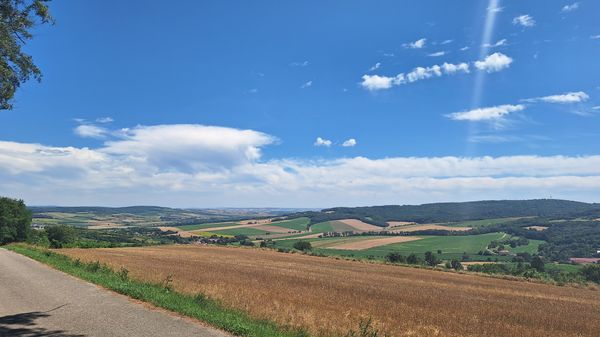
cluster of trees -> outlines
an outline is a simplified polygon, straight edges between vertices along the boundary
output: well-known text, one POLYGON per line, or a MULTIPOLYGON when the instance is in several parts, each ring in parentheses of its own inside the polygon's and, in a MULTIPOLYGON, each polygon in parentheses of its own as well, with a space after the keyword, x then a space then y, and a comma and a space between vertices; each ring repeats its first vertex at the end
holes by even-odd
POLYGON ((559 270, 546 268, 543 258, 538 256, 534 256, 529 263, 520 262, 513 264, 500 263, 471 265, 467 267, 469 271, 479 272, 491 274, 497 274, 518 276, 531 278, 548 279, 563 283, 588 281, 593 282, 600 283, 600 264, 592 264, 584 266, 579 272, 567 272, 559 270))
POLYGON ((485 201, 450 203, 438 203, 418 205, 398 205, 363 207, 348 208, 344 207, 325 209, 320 212, 305 212, 294 214, 294 216, 308 216, 311 220, 311 224, 327 221, 349 218, 358 219, 368 223, 385 227, 387 221, 399 220, 404 221, 413 221, 418 223, 439 222, 455 222, 496 218, 532 216, 554 218, 573 218, 584 215, 600 214, 600 204, 594 204, 552 199, 540 199, 538 200, 513 200, 485 201))
MULTIPOLYGON (((423 261, 418 255, 412 253, 406 257, 401 254, 397 252, 391 252, 386 255, 385 260, 390 263, 418 264, 424 264, 428 266, 436 266, 443 262, 432 252, 429 251, 425 253, 423 261)), ((445 267, 449 269, 462 270, 463 267, 460 261, 456 259, 453 259, 445 264, 445 267)))

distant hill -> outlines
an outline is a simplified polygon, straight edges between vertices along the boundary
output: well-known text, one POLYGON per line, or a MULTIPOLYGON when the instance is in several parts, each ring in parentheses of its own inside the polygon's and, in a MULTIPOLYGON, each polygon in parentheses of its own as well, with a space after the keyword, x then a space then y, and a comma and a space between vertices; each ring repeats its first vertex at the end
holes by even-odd
POLYGON ((522 217, 533 216, 551 218, 600 217, 600 203, 587 203, 564 200, 546 199, 537 199, 535 200, 499 200, 464 202, 421 204, 423 205, 396 205, 361 207, 340 207, 325 209, 319 212, 303 212, 294 214, 293 217, 305 216, 310 218, 312 223, 351 218, 358 219, 365 222, 385 227, 387 221, 407 221, 419 223, 452 222, 510 217, 522 217))

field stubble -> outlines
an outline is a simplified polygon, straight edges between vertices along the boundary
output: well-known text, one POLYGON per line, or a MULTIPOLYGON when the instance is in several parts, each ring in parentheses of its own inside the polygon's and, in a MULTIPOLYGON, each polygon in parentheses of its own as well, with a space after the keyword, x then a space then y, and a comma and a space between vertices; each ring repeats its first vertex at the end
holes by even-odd
POLYGON ((391 336, 556 336, 598 336, 600 332, 600 291, 556 286, 378 264, 372 264, 293 254, 284 254, 266 250, 207 246, 162 246, 158 247, 104 249, 76 249, 60 250, 66 255, 86 261, 100 261, 116 269, 126 267, 134 278, 160 283, 172 274, 174 288, 187 294, 201 292, 229 306, 244 310, 258 318, 267 318, 281 324, 307 328, 315 335, 329 336, 344 333, 356 327, 358 320, 369 317, 391 336))

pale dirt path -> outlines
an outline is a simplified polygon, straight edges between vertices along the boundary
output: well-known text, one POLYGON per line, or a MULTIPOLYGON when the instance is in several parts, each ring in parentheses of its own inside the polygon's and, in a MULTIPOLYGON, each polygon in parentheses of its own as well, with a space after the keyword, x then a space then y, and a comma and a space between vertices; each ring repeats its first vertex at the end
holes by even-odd
POLYGON ((58 271, 21 255, 0 248, 0 336, 12 336, 93 337, 145 337, 149 336, 196 337, 228 337, 226 333, 204 326, 190 319, 180 317, 159 309, 154 309, 149 306, 136 303, 124 296, 111 292, 58 271))

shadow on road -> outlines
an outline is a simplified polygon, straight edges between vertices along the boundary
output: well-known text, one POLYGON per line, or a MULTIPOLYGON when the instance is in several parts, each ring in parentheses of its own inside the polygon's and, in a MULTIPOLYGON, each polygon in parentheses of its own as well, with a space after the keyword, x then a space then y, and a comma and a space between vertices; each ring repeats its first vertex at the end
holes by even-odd
POLYGON ((0 336, 3 337, 77 337, 86 337, 83 335, 68 334, 60 330, 51 330, 38 326, 35 321, 40 318, 49 317, 52 310, 45 312, 34 312, 22 313, 14 315, 0 317, 0 336))

